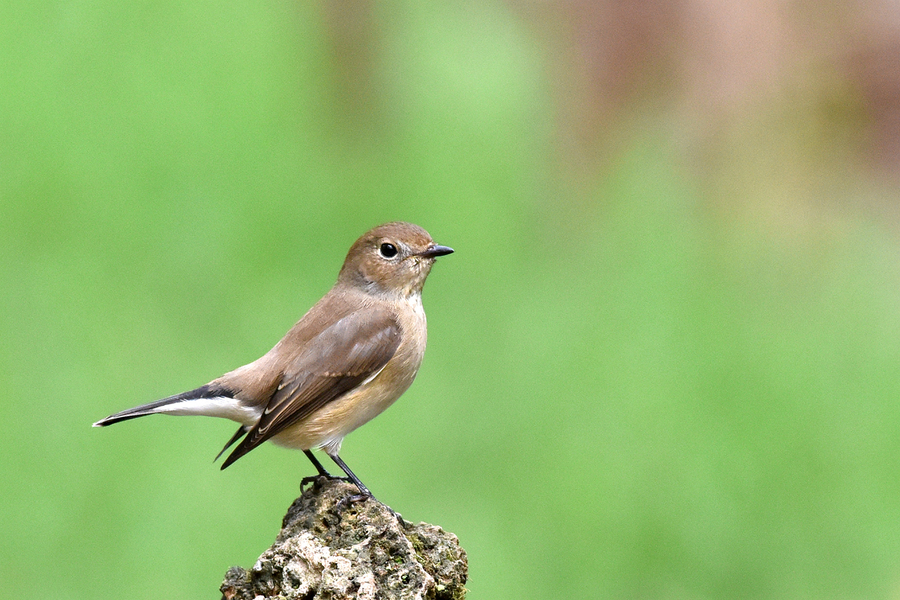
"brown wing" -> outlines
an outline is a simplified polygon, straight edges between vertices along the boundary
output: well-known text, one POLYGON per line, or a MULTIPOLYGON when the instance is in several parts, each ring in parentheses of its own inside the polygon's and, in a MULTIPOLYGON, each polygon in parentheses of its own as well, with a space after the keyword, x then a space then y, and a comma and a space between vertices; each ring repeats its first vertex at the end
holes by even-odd
POLYGON ((287 427, 303 419, 356 387, 383 368, 394 354, 400 342, 400 327, 393 315, 387 310, 368 310, 354 312, 340 319, 303 345, 296 356, 284 368, 281 380, 260 419, 222 465, 222 470, 263 442, 287 427))

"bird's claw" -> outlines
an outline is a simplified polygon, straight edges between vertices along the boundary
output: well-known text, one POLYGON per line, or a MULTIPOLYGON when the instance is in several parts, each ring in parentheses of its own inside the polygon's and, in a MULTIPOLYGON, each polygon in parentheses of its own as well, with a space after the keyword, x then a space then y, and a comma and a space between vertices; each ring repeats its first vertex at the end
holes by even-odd
POLYGON ((352 483, 348 477, 341 477, 335 476, 328 474, 316 474, 318 475, 307 476, 301 479, 300 485, 301 493, 306 486, 314 482, 320 478, 324 478, 329 481, 334 480, 342 481, 348 483, 352 483))
POLYGON ((362 494, 352 494, 354 495, 347 496, 342 499, 335 504, 335 509, 339 512, 350 505, 370 499, 376 500, 372 495, 362 494))
POLYGON ((345 509, 351 505, 368 500, 371 500, 385 507, 397 520, 399 525, 405 530, 411 523, 405 520, 402 515, 370 494, 359 493, 347 496, 336 503, 334 507, 335 511, 339 514, 345 509))

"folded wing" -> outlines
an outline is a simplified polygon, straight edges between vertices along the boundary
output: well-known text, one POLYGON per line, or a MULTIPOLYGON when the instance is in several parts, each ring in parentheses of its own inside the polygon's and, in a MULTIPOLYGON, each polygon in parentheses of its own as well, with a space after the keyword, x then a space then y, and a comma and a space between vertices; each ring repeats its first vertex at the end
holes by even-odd
POLYGON ((386 310, 370 310, 356 311, 340 319, 303 345, 286 364, 277 387, 258 422, 223 463, 222 470, 260 444, 288 427, 304 419, 331 402, 357 387, 384 368, 396 351, 400 342, 400 327, 392 313, 386 310))

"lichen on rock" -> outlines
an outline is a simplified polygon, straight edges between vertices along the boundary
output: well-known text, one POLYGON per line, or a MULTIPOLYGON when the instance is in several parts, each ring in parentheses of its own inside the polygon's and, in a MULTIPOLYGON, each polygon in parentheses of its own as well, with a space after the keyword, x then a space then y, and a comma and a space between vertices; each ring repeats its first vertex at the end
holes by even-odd
POLYGON ((274 544, 264 552, 249 571, 237 566, 229 569, 220 588, 224 600, 336 600, 344 598, 386 599, 462 600, 466 594, 467 557, 456 536, 433 525, 403 521, 386 506, 372 499, 352 503, 346 500, 357 492, 356 487, 339 480, 320 477, 289 508, 274 544))

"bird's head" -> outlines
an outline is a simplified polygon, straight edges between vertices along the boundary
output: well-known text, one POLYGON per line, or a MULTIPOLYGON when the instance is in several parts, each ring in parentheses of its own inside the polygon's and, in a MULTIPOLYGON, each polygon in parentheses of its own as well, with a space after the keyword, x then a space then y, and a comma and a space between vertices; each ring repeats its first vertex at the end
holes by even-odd
POLYGON ((435 244, 428 232, 416 225, 404 222, 391 222, 374 228, 363 235, 350 248, 340 273, 339 281, 366 289, 370 293, 404 298, 421 293, 425 281, 436 258, 454 252, 451 248, 435 244))

